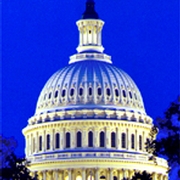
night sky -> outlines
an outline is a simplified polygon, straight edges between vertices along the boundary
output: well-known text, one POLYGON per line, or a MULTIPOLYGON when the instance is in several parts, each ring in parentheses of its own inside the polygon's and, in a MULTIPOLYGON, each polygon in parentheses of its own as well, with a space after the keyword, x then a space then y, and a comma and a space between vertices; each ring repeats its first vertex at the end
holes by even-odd
MULTIPOLYGON (((85 9, 85 0, 6 0, 3 5, 3 31, 2 35, 3 39, 2 58, 3 56, 2 81, 2 132, 5 137, 9 137, 14 136, 18 143, 18 147, 16 153, 21 156, 24 156, 24 138, 22 134, 22 130, 27 124, 27 119, 34 115, 37 100, 43 86, 53 73, 67 65, 70 56, 76 53, 79 35, 75 22, 80 19, 85 9)), ((177 98, 179 89, 178 75, 179 71, 178 44, 178 0, 100 0, 96 0, 96 10, 101 18, 105 23, 103 30, 103 45, 105 48, 105 53, 112 56, 113 64, 122 69, 130 75, 139 88, 142 94, 147 114, 154 119, 160 116, 162 117, 164 111, 168 108, 169 104, 177 98)))

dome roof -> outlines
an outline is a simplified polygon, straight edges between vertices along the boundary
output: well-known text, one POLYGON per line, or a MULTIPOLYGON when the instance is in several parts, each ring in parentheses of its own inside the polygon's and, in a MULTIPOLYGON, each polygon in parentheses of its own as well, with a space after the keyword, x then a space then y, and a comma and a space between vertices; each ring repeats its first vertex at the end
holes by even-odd
POLYGON ((55 73, 47 82, 41 92, 37 103, 36 114, 40 114, 48 112, 59 111, 69 109, 97 109, 101 108, 108 109, 117 109, 135 111, 145 113, 143 102, 140 92, 136 85, 133 81, 125 72, 109 63, 105 62, 98 61, 92 60, 86 60, 73 63, 63 68, 55 73))

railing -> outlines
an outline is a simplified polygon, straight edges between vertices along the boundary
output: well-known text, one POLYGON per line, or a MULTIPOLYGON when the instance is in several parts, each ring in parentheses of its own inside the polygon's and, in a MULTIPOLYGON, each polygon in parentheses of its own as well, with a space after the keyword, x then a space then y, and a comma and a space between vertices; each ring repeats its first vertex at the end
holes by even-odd
MULTIPOLYGON (((31 157, 28 157, 28 160, 32 162, 31 163, 47 161, 53 160, 52 161, 56 160, 81 159, 94 158, 92 159, 101 158, 106 158, 119 160, 134 161, 148 162, 148 161, 153 163, 153 162, 148 160, 148 155, 138 154, 133 154, 122 152, 109 152, 111 153, 103 152, 69 152, 65 153, 60 153, 46 154, 42 154, 31 157)), ((157 158, 156 160, 158 165, 167 166, 167 161, 161 158, 157 158)))

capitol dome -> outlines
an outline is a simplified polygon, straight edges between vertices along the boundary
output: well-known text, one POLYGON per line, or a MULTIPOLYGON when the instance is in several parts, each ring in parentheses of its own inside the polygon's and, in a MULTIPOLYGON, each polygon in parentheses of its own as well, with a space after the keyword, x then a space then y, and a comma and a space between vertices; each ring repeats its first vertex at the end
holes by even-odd
POLYGON ((140 92, 137 87, 133 81, 125 72, 109 63, 96 60, 85 60, 83 61, 75 62, 62 69, 58 71, 48 80, 43 89, 39 97, 37 105, 36 114, 46 113, 47 111, 51 112, 55 111, 59 111, 71 108, 72 109, 81 109, 86 108, 90 109, 94 108, 107 109, 111 109, 132 111, 136 111, 141 114, 145 114, 142 98, 140 92))
POLYGON ((168 168, 167 161, 159 157, 155 157, 156 163, 152 159, 152 153, 146 150, 146 142, 151 138, 150 134, 153 127, 153 121, 151 117, 146 114, 141 93, 131 77, 122 70, 112 64, 111 57, 103 52, 104 48, 101 41, 104 22, 100 19, 94 8, 94 0, 87 0, 86 5, 86 9, 81 19, 76 23, 79 31, 79 44, 77 48, 77 53, 71 56, 69 61, 69 65, 61 69, 51 76, 40 93, 37 103, 35 114, 29 118, 27 126, 23 129, 26 145, 25 149, 26 157, 29 163, 29 169, 34 177, 38 174, 38 180, 118 180, 131 179, 136 172, 141 172, 146 171, 152 175, 153 180, 167 180, 168 176, 167 172, 168 168))

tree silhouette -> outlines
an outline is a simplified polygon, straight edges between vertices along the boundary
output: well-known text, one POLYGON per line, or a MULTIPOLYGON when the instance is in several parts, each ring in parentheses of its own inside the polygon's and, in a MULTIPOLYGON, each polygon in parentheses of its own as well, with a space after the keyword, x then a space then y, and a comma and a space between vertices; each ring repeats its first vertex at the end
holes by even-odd
POLYGON ((0 179, 7 180, 34 180, 38 177, 33 178, 30 176, 30 172, 28 168, 27 167, 28 165, 25 158, 21 158, 17 157, 14 153, 14 150, 17 144, 14 138, 4 138, 1 134, 0 137, 1 143, 0 154, 1 152, 0 156, 1 160, 2 160, 0 168, 0 179))
POLYGON ((143 173, 137 172, 135 173, 131 180, 152 180, 152 175, 148 173, 145 171, 141 172, 143 173))
POLYGON ((155 125, 158 127, 159 131, 157 138, 157 140, 152 140, 152 139, 146 142, 146 150, 150 152, 151 150, 152 155, 149 160, 154 160, 155 156, 158 155, 158 156, 166 158, 171 168, 172 172, 170 172, 170 177, 173 172, 173 171, 177 170, 176 174, 173 174, 171 179, 175 180, 180 179, 180 96, 176 101, 171 103, 169 107, 165 112, 163 118, 157 118, 155 125))

